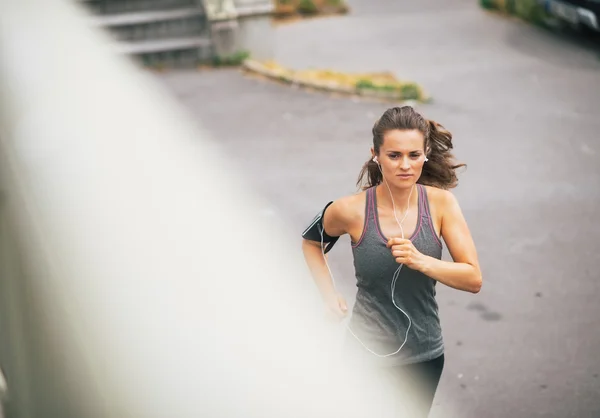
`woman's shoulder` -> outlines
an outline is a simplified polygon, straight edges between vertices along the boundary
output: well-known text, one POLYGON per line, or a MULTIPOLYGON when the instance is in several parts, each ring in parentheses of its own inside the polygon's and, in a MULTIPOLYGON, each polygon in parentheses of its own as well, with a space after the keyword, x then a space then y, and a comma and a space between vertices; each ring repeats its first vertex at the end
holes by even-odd
POLYGON ((324 217, 324 222, 327 233, 333 236, 339 236, 352 230, 361 218, 364 211, 366 196, 366 192, 365 191, 341 197, 333 201, 326 211, 324 217))
POLYGON ((358 192, 340 197, 333 202, 331 206, 338 215, 339 216, 348 220, 352 220, 361 217, 365 209, 367 190, 363 190, 358 192))
POLYGON ((424 185, 425 189, 427 193, 427 197, 429 202, 429 205, 434 208, 439 212, 443 212, 447 208, 457 203, 456 197, 451 190, 439 188, 434 186, 424 185))
POLYGON ((343 196, 337 199, 334 203, 336 203, 342 208, 348 211, 353 212, 359 209, 364 209, 365 202, 366 200, 367 190, 363 190, 355 193, 343 196))

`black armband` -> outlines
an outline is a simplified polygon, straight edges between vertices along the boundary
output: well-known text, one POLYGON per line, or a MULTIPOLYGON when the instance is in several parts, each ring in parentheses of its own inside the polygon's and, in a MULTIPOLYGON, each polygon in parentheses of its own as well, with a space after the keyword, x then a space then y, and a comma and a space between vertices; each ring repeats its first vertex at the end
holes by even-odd
POLYGON ((325 255, 332 248, 339 238, 330 236, 325 232, 323 224, 323 219, 326 209, 334 202, 329 202, 322 211, 317 214, 302 234, 302 238, 309 240, 314 241, 325 244, 328 244, 324 251, 325 255))

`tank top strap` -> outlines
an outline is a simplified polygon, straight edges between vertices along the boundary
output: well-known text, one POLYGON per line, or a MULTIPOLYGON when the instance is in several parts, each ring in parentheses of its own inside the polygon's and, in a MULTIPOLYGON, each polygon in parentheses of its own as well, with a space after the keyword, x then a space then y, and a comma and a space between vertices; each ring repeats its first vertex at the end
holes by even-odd
POLYGON ((426 197, 425 198, 424 186, 420 184, 417 183, 416 186, 417 186, 418 196, 418 214, 420 218, 426 217, 427 214, 425 208, 424 201, 426 197))
POLYGON ((424 185, 419 184, 420 196, 421 215, 424 228, 423 228, 426 233, 431 235, 438 245, 443 246, 437 234, 433 225, 433 221, 431 215, 430 208, 427 191, 424 185))
POLYGON ((421 184, 417 184, 418 189, 419 193, 419 213, 421 218, 430 219, 429 204, 428 206, 427 197, 425 186, 421 184))
POLYGON ((360 244, 370 231, 375 231, 376 226, 375 221, 376 223, 374 208, 374 196, 375 188, 374 186, 367 189, 366 192, 364 215, 365 216, 363 226, 363 230, 361 236, 357 242, 353 242, 352 245, 353 248, 359 246, 360 244))

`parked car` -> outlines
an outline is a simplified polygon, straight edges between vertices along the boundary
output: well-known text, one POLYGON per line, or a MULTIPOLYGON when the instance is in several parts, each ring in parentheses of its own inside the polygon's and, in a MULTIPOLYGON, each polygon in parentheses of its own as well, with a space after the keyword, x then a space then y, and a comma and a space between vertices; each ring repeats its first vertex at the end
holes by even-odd
POLYGON ((590 30, 600 33, 600 0, 538 0, 549 14, 576 27, 590 30))

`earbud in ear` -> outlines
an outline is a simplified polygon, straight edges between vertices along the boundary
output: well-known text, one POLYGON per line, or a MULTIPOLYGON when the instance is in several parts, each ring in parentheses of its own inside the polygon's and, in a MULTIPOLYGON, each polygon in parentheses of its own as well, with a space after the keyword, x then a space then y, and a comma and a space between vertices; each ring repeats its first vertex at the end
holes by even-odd
POLYGON ((372 159, 373 162, 378 163, 377 155, 376 157, 375 155, 372 159))
POLYGON ((426 155, 424 161, 427 162, 428 160, 427 156, 426 155))

